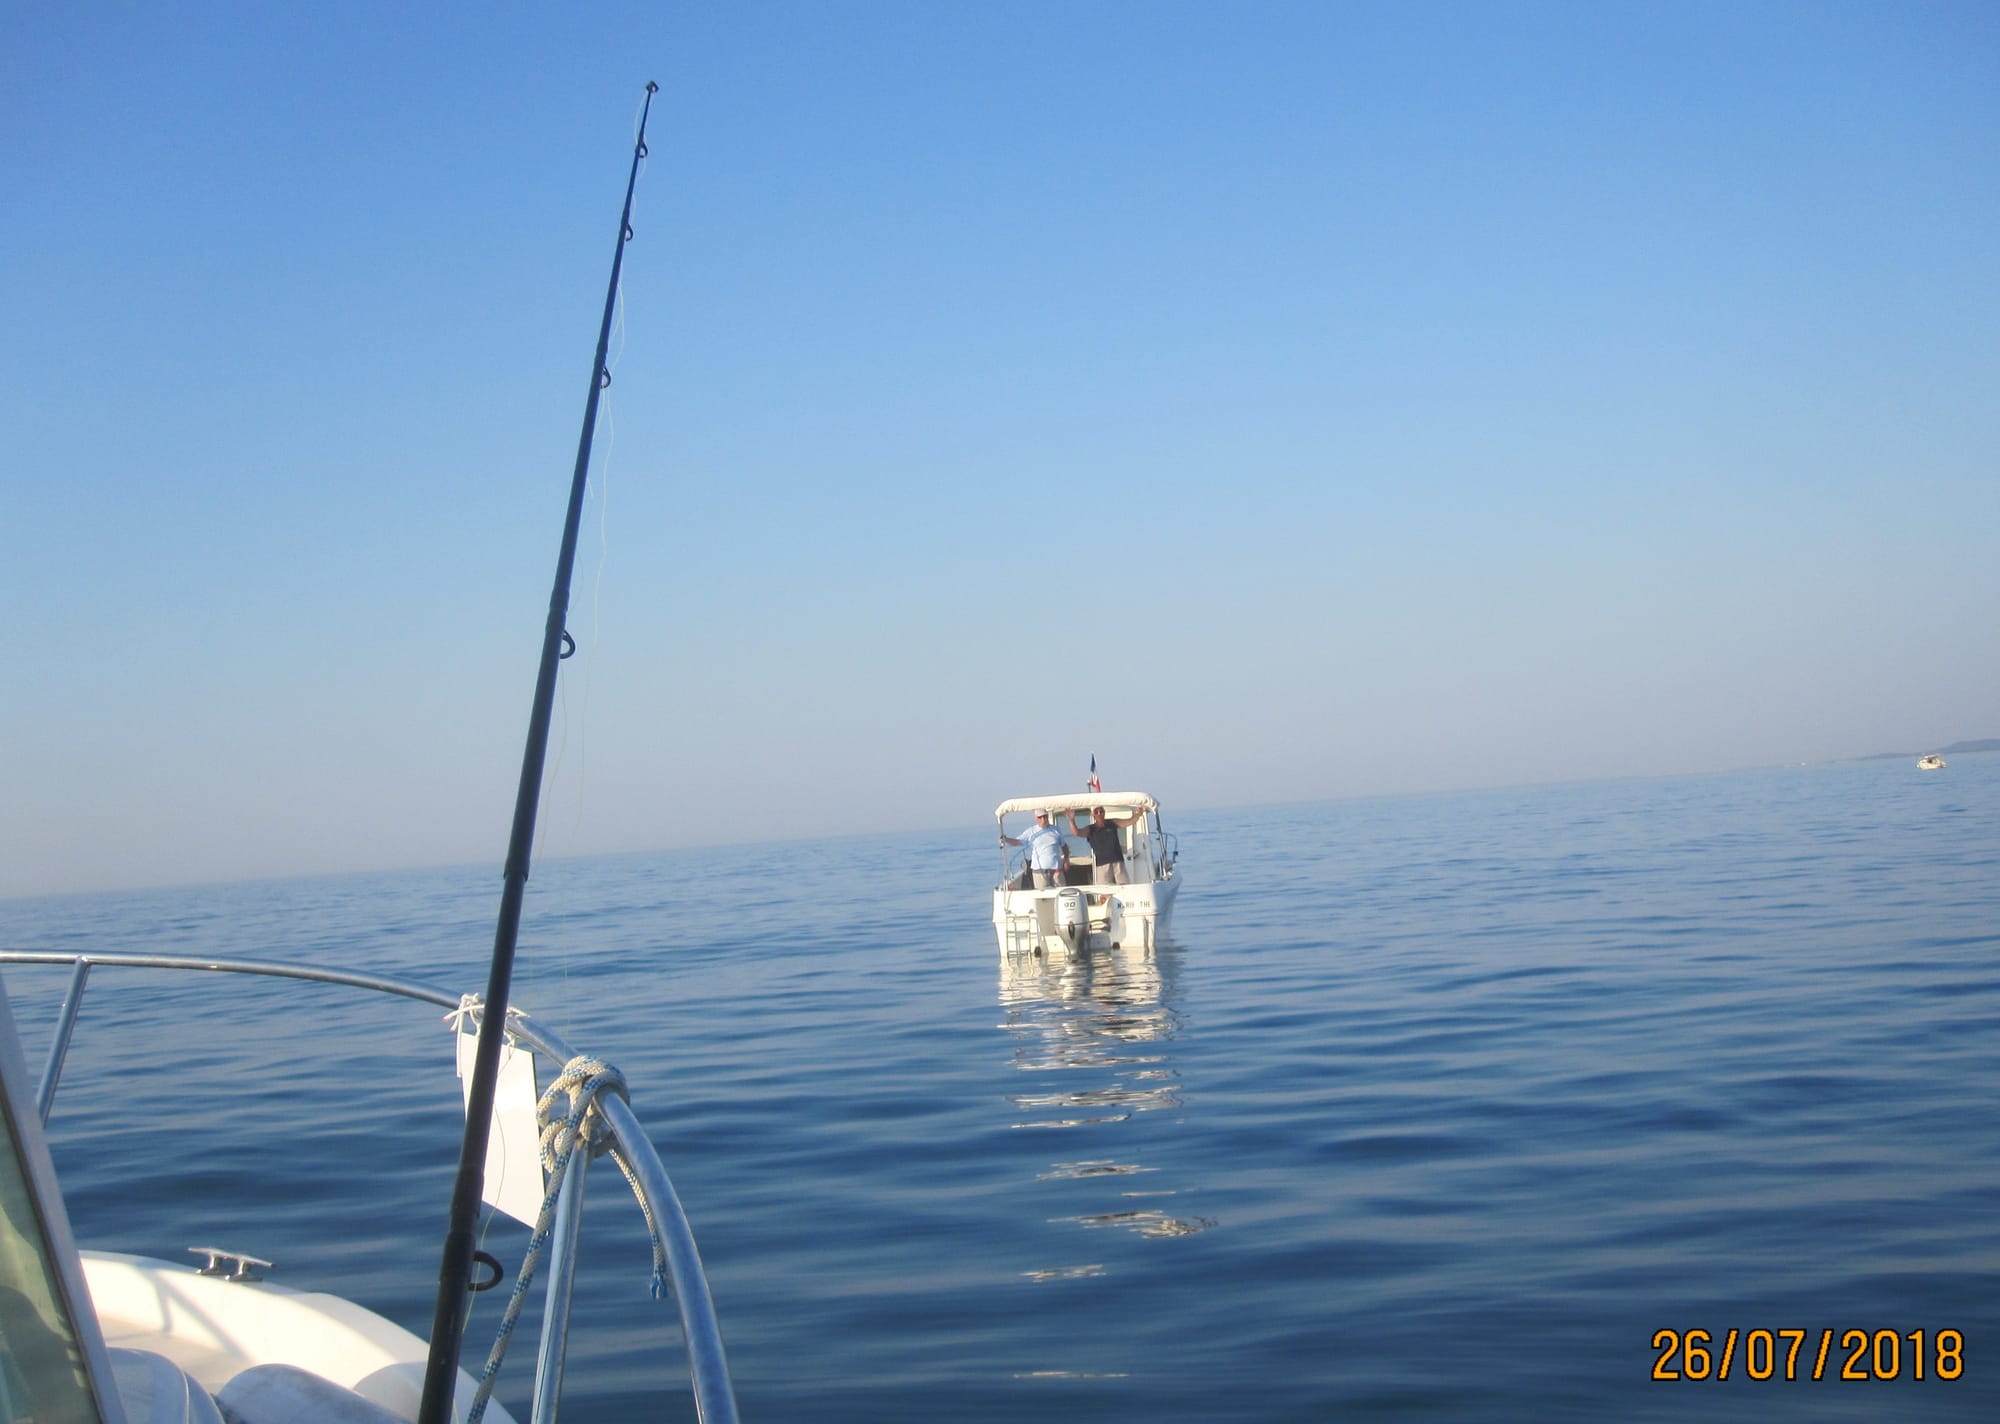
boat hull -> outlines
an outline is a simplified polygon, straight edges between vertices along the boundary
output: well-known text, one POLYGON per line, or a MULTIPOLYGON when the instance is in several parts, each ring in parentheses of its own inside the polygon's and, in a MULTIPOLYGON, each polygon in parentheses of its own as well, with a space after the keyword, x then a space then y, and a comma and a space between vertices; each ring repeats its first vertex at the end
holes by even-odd
POLYGON ((992 919, 1002 953, 1070 952, 1074 949, 1117 947, 1153 947, 1164 936, 1179 882, 1177 875, 1158 881, 1121 885, 1096 885, 1042 889, 995 888, 992 919), (1087 930, 1075 946, 1064 934, 1060 902, 1064 888, 1073 888, 1081 894, 1087 917, 1087 930))

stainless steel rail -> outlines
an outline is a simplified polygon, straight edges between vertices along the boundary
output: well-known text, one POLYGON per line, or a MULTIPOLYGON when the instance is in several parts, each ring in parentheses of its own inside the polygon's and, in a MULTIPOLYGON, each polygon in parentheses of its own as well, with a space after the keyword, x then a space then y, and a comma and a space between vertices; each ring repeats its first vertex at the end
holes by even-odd
MULTIPOLYGON (((736 1424, 738 1417, 731 1378, 710 1291, 688 1220, 661 1160, 627 1101, 610 1093, 599 1099, 598 1111, 662 1235, 689 1361, 690 1377, 698 1418, 704 1424, 736 1424)), ((72 974, 36 1099, 44 1119, 52 1103, 91 968, 112 967, 231 973, 334 984, 426 1002, 449 1009, 459 1008, 463 996, 428 986, 371 975, 281 962, 167 955, 105 954, 0 949, 0 964, 70 965, 72 974)), ((559 1068, 577 1055, 556 1033, 524 1013, 510 1013, 506 1032, 559 1068)), ((557 1226, 563 1238, 557 1254, 573 1259, 578 1220, 566 1213, 557 1226)), ((545 1313, 543 1331, 567 1331, 567 1299, 545 1313)), ((553 1401, 536 1398, 535 1424, 553 1424, 553 1401)))

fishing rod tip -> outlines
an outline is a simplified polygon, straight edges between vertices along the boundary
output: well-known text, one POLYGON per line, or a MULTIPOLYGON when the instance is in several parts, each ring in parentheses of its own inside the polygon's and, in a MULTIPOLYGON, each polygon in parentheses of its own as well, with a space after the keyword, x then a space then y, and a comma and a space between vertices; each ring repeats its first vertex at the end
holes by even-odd
POLYGON ((649 80, 646 85, 646 91, 649 95, 658 92, 658 87, 657 83, 649 80))

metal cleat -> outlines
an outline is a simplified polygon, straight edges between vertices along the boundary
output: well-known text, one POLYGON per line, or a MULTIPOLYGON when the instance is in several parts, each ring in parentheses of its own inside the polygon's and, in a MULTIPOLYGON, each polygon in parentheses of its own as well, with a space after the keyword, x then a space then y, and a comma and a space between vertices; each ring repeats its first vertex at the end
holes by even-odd
POLYGON ((196 1269, 199 1275, 224 1278, 238 1282, 254 1282, 264 1279, 260 1270, 274 1269, 274 1263, 242 1253, 214 1247, 188 1247, 190 1253, 207 1257, 206 1264, 196 1269))

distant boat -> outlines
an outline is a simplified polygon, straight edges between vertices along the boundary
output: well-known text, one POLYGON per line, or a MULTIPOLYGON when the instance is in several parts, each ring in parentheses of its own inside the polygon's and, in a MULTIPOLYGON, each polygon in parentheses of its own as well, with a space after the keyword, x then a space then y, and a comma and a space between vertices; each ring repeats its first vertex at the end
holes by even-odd
POLYGON ((1002 879, 994 891, 993 919, 1001 952, 1039 952, 1061 945, 1073 951, 1118 946, 1152 947, 1165 926, 1178 886, 1176 839, 1161 829, 1158 803, 1146 792, 1091 792, 1011 799, 996 808, 1002 851, 1002 879), (1035 815, 1059 831, 1058 818, 1069 818, 1075 834, 1063 839, 1061 870, 1049 873, 1054 883, 1037 887, 1025 863, 1013 867, 1005 849, 1022 841, 1007 834, 1007 816, 1035 815), (1115 829, 1116 862, 1101 866, 1075 816, 1105 810, 1107 823, 1115 829))
POLYGON ((1917 767, 1923 770, 1936 770, 1945 768, 1947 764, 1944 758, 1937 754, 1928 754, 1918 758, 1917 767))

